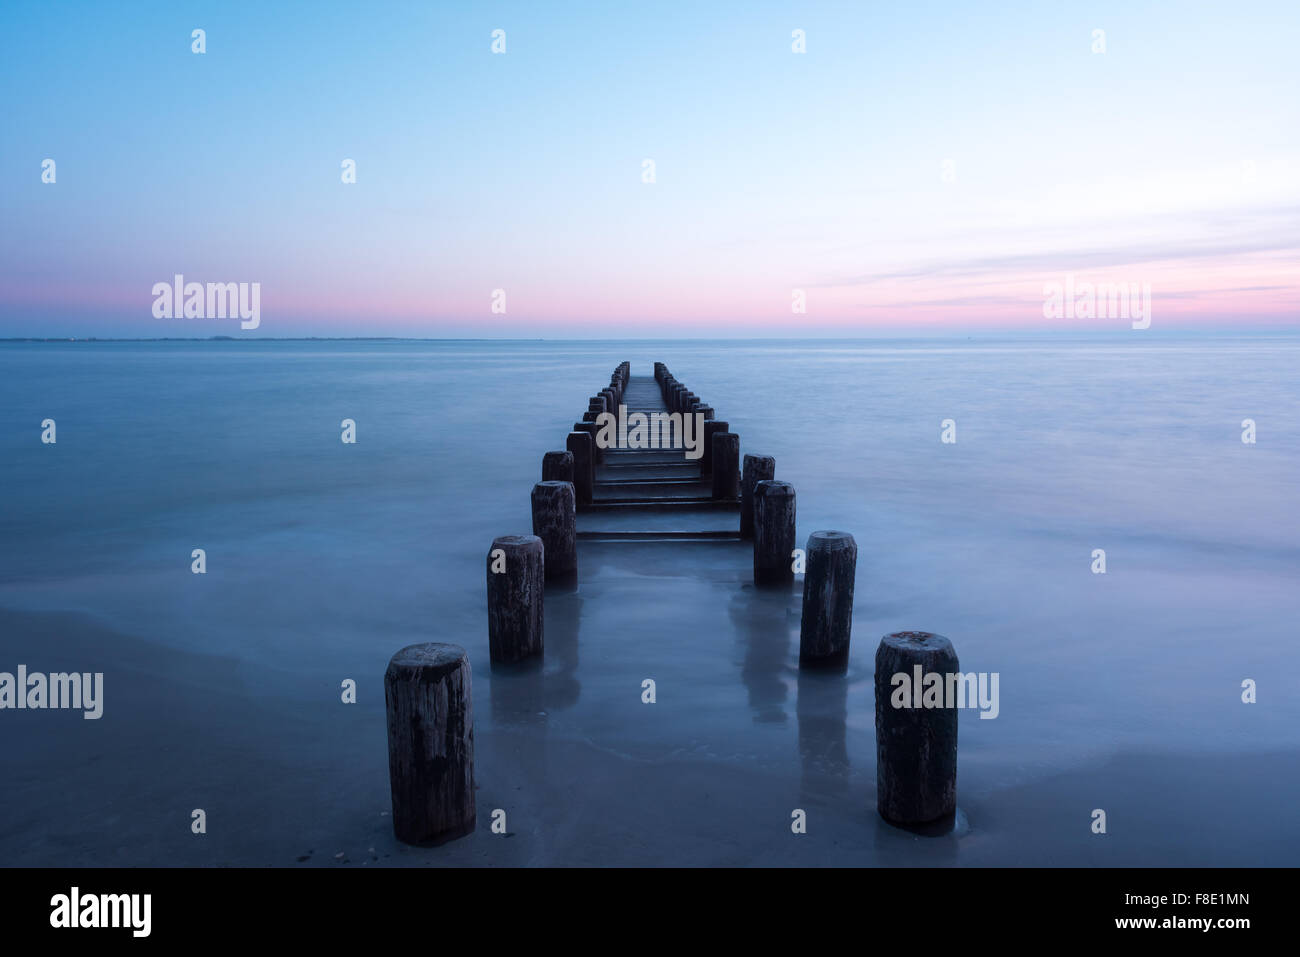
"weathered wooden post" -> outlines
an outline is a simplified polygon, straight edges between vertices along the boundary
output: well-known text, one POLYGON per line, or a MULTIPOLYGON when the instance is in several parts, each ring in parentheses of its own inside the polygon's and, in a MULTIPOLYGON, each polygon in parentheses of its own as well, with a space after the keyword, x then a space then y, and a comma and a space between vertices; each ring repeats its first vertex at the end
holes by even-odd
POLYGON ((704 426, 702 457, 699 461, 702 476, 711 475, 713 463, 712 455, 713 451, 712 441, 715 434, 729 432, 729 423, 717 420, 705 419, 704 426))
POLYGON ((739 435, 728 432, 715 432, 712 437, 712 498, 716 500, 735 499, 739 497, 739 435))
POLYGON ((544 545, 538 536, 502 536, 494 539, 487 559, 487 591, 490 657, 493 662, 509 663, 543 653, 544 545))
POLYGON ((473 757, 473 719, 470 663, 464 648, 454 644, 428 643, 407 646, 393 656, 384 675, 393 823, 396 839, 410 844, 436 844, 473 831, 476 817, 473 757))
POLYGON ((701 405, 696 411, 702 414, 705 420, 712 420, 714 417, 714 411, 712 407, 707 405, 701 405))
POLYGON ((542 466, 542 481, 574 481, 574 454, 569 451, 551 451, 544 454, 542 466))
POLYGON ((899 632, 883 637, 875 654, 875 709, 878 811, 888 822, 907 825, 929 823, 956 812, 956 792, 958 712, 943 696, 947 686, 947 675, 960 673, 957 655, 948 638, 925 632, 899 632), (924 707, 924 676, 933 673, 940 675, 940 707, 924 707), (906 682, 894 683, 895 675, 906 676, 906 682))
POLYGON ((856 542, 850 533, 838 531, 815 531, 809 537, 806 549, 806 564, 801 622, 800 666, 840 667, 847 664, 850 644, 857 551, 856 542))
POLYGON ((596 437, 599 431, 598 427, 594 421, 574 422, 573 431, 589 433, 592 439, 592 445, 591 454, 593 465, 601 461, 603 457, 601 448, 596 444, 596 437))
POLYGON ((793 581, 793 552, 795 547, 796 505, 795 489, 790 483, 773 480, 765 480, 755 483, 754 549, 754 580, 757 585, 771 585, 788 584, 793 581))
POLYGON ((576 535, 576 499, 573 485, 567 482, 545 481, 534 485, 531 498, 533 526, 533 534, 541 539, 544 546, 545 577, 548 581, 576 576, 577 568, 576 535))
MULTIPOLYGON (((567 450, 572 456, 571 474, 575 490, 576 501, 585 504, 592 502, 594 479, 593 446, 592 434, 584 431, 570 432, 566 439, 567 450)), ((544 472, 543 481, 564 481, 563 477, 549 476, 544 472)))
POLYGON ((740 535, 743 540, 752 539, 754 526, 754 489, 758 481, 774 479, 775 461, 773 457, 746 454, 743 458, 743 468, 741 486, 740 535))

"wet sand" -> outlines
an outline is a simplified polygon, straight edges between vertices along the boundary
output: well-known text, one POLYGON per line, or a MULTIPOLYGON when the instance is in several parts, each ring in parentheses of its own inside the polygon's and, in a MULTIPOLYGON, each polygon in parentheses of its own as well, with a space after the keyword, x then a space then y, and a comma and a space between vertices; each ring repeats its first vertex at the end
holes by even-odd
POLYGON ((457 638, 469 649, 474 670, 479 828, 469 837, 436 849, 408 848, 391 837, 381 676, 387 659, 372 641, 345 665, 307 658, 272 676, 234 657, 177 652, 80 614, 0 611, 0 661, 105 672, 105 717, 87 722, 76 712, 8 712, 0 860, 12 865, 349 866, 428 865, 1047 865, 1294 865, 1300 825, 1275 813, 1278 788, 1294 793, 1300 753, 1111 753, 1063 770, 997 751, 974 713, 963 714, 958 827, 950 834, 928 838, 890 827, 875 814, 871 676, 860 669, 877 636, 855 630, 855 659, 846 675, 801 674, 797 668, 798 591, 758 592, 744 582, 746 545, 582 545, 585 578, 576 591, 547 593, 547 654, 543 666, 492 669, 487 660, 486 626, 457 638), (356 677, 360 701, 342 705, 336 678, 356 677), (1108 834, 1090 833, 1093 807, 1107 810, 1108 834), (507 835, 493 834, 488 826, 497 807, 506 811, 507 835), (190 833, 190 811, 205 809, 207 834, 190 833), (807 811, 807 834, 791 834, 791 811, 807 811), (657 703, 641 703, 641 680, 657 681, 657 703))

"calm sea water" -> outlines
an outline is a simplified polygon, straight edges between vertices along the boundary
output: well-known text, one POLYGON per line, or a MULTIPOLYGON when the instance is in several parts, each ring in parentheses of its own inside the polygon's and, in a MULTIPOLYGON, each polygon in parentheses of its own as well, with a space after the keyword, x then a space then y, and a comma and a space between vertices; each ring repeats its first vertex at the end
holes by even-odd
MULTIPOLYGON (((272 728, 230 729, 226 789, 276 788, 302 764, 331 777, 334 760, 370 766, 365 800, 384 801, 381 670, 389 654, 413 640, 461 642, 474 660, 480 748, 514 733, 587 747, 621 763, 688 761, 797 781, 806 800, 873 822, 872 654, 880 634, 911 627, 950 636, 966 669, 1001 674, 1000 716, 991 722, 963 714, 960 792, 972 834, 995 833, 999 845, 955 860, 1014 861, 1015 824, 992 822, 1002 794, 1141 754, 1203 763, 1203 783, 1224 775, 1228 756, 1261 756, 1274 796, 1250 812, 1289 820, 1300 789, 1300 670, 1296 669, 1300 594, 1300 339, 1148 340, 1113 341, 0 343, 0 609, 17 616, 69 615, 38 640, 27 618, 11 618, 0 667, 81 668, 76 656, 92 645, 112 667, 115 641, 131 642, 130 669, 160 687, 222 692, 302 721, 304 737, 355 734, 365 755, 283 754, 272 728), (528 489, 591 395, 624 358, 642 375, 660 358, 728 421, 746 451, 775 455, 778 475, 797 486, 800 539, 819 527, 852 531, 860 546, 851 672, 835 686, 809 684, 797 670, 798 602, 752 595, 744 546, 583 546, 587 583, 549 604, 547 683, 514 689, 488 667, 483 606, 483 557, 493 536, 529 530, 528 489), (358 677, 364 728, 336 729, 338 680, 358 677), (653 721, 638 701, 641 676, 655 675, 661 690, 653 721), (190 574, 191 549, 207 550, 208 575, 190 574), (1258 681, 1258 704, 1241 703, 1242 680, 1258 681), (57 445, 39 441, 44 418, 57 420, 57 445), (357 444, 340 442, 342 419, 356 420, 357 444), (940 443, 942 420, 955 419, 957 443, 940 443), (1244 418, 1257 422, 1257 444, 1242 444, 1244 418), (1093 549, 1105 549, 1107 574, 1092 574, 1093 549)), ((27 723, 18 750, 6 808, 24 827, 0 833, 0 846, 59 861, 118 842, 89 826, 66 840, 41 809, 54 800, 40 754, 95 746, 90 723, 27 723)), ((534 822, 529 862, 578 861, 577 846, 534 822)), ((1221 838, 1297 856, 1295 824, 1221 838)), ((166 735, 143 718, 129 732, 142 760, 166 735)), ((1253 862, 1190 836, 1199 863, 1253 862)), ((1064 818, 1104 805, 1109 785, 1077 794, 1064 818)), ((131 679, 107 675, 106 725, 131 679)), ((256 861, 258 827, 247 845, 229 848, 228 860, 256 861)), ((129 804, 141 770, 112 784, 129 804)), ((155 862, 157 846, 118 861, 155 862)), ((512 765, 501 755, 495 785, 512 765)))

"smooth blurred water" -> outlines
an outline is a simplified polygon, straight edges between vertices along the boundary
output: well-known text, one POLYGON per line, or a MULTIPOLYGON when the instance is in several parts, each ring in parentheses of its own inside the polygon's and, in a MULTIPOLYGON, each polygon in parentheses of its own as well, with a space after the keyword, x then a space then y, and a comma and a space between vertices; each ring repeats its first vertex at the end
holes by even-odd
MULTIPOLYGON (((480 738, 523 724, 529 707, 548 715, 539 733, 638 761, 685 757, 849 780, 860 805, 874 766, 871 661, 880 634, 912 627, 951 637, 965 670, 1001 673, 1001 715, 993 722, 962 714, 962 786, 972 798, 1124 754, 1295 754, 1300 736, 1300 541, 1300 339, 1146 340, 1136 334, 1121 340, 763 342, 192 342, 0 344, 0 608, 27 613, 74 613, 155 647, 228 659, 240 697, 288 702, 310 723, 312 701, 334 697, 339 675, 362 675, 382 761, 382 662, 404 643, 456 640, 474 659, 480 738), (529 530, 528 490, 592 394, 624 358, 643 376, 661 359, 741 435, 742 451, 775 455, 778 476, 797 486, 800 541, 819 527, 852 531, 860 547, 851 667, 839 684, 819 685, 797 672, 798 592, 774 600, 749 590, 746 546, 583 546, 584 582, 576 594, 548 599, 547 683, 531 690, 488 668, 483 603, 484 556, 493 536, 529 530), (650 722, 638 702, 640 675, 654 673, 668 702, 650 722), (206 549, 208 575, 190 574, 191 549, 206 549), (1258 705, 1240 702, 1244 678, 1259 682, 1258 705), (57 445, 40 443, 42 419, 57 420, 57 445), (1242 419, 1257 421, 1258 444, 1242 444, 1242 419), (357 421, 357 444, 340 442, 342 419, 357 421), (941 421, 956 420, 957 444, 940 443, 941 421), (1091 574, 1094 548, 1106 549, 1107 574, 1091 574)), ((1292 763, 1275 771, 1276 813, 1294 804, 1300 773, 1292 763)), ((203 685, 203 672, 174 676, 160 663, 155 678, 203 685)), ((8 635, 8 650, 32 656, 23 635, 8 635)))

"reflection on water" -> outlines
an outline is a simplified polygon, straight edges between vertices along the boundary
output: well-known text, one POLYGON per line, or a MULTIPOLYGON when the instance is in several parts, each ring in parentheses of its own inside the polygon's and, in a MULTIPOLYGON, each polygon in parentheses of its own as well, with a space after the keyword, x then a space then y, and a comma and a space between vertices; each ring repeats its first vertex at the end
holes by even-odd
POLYGON ((850 761, 847 748, 847 700, 849 680, 846 674, 827 671, 802 669, 798 674, 797 711, 801 768, 801 791, 806 795, 825 793, 841 796, 847 792, 850 761))
MULTIPOLYGON (((790 611, 791 590, 784 588, 779 589, 757 588, 745 585, 737 589, 728 606, 736 642, 742 650, 743 660, 741 676, 748 691, 748 701, 756 722, 781 723, 787 721, 786 704, 789 693, 788 683, 793 674, 790 666, 792 642, 790 611)), ((796 617, 794 625, 793 643, 796 647, 798 622, 796 617)))

